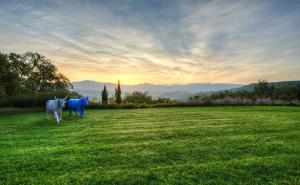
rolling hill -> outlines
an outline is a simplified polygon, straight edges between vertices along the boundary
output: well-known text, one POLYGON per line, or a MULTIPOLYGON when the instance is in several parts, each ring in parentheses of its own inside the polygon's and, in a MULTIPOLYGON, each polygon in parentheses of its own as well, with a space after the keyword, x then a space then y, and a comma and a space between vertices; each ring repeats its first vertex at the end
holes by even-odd
MULTIPOLYGON (((293 81, 287 81, 273 82, 269 82, 270 85, 276 87, 280 87, 290 85, 296 85, 294 84, 300 85, 300 80, 297 80, 293 81)), ((258 84, 256 83, 252 83, 250 84, 241 86, 236 88, 228 89, 226 90, 230 91, 234 92, 239 91, 253 91, 255 86, 258 84)), ((193 96, 197 96, 210 95, 218 91, 220 90, 218 90, 216 91, 209 91, 203 92, 205 91, 200 91, 192 95, 193 96)), ((227 89, 223 89, 225 90, 227 89)))
MULTIPOLYGON (((241 87, 243 84, 230 84, 220 83, 216 84, 212 83, 201 83, 185 84, 163 85, 159 85, 147 83, 136 85, 121 85, 121 87, 123 94, 130 93, 134 91, 140 91, 144 92, 148 91, 151 96, 155 98, 161 97, 175 99, 180 100, 184 100, 186 99, 195 93, 200 92, 198 91, 205 92, 222 90, 226 90, 241 87)), ((116 84, 104 82, 100 82, 85 80, 87 81, 73 82, 74 90, 85 96, 89 96, 94 100, 99 100, 101 91, 104 85, 106 85, 108 91, 110 96, 114 95, 114 89, 116 84)))

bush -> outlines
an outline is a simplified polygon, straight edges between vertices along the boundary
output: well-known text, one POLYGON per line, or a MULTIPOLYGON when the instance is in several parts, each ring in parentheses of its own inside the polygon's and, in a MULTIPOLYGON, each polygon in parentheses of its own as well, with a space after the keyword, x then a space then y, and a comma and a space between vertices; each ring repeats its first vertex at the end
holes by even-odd
POLYGON ((87 109, 134 109, 138 108, 139 105, 137 104, 130 103, 122 104, 118 104, 114 103, 108 104, 105 105, 98 102, 90 102, 89 107, 88 105, 87 109))
POLYGON ((144 103, 140 104, 139 103, 138 108, 149 108, 150 106, 144 103))
POLYGON ((116 109, 120 108, 120 105, 116 104, 108 104, 104 105, 98 102, 90 102, 87 108, 88 109, 116 109))
POLYGON ((139 105, 137 104, 131 103, 128 103, 120 105, 119 109, 120 108, 129 109, 134 109, 139 108, 139 105))
POLYGON ((147 94, 149 93, 148 92, 144 92, 134 91, 136 92, 126 94, 123 101, 125 103, 141 104, 145 103, 146 104, 151 104, 153 101, 151 96, 147 94))
POLYGON ((0 107, 18 107, 22 108, 29 107, 45 107, 45 104, 48 100, 53 99, 55 98, 53 97, 62 98, 68 96, 68 98, 76 98, 81 97, 78 93, 74 92, 71 92, 67 90, 58 90, 54 91, 45 93, 38 93, 35 95, 19 95, 12 97, 4 98, 0 99, 0 107))
POLYGON ((258 82, 259 83, 254 86, 254 90, 244 91, 246 90, 232 91, 219 91, 209 95, 205 96, 198 96, 190 97, 186 104, 190 105, 299 105, 300 97, 300 87, 299 83, 292 82, 290 83, 283 83, 282 86, 278 86, 270 85, 267 81, 263 80, 258 82))
POLYGON ((144 103, 140 104, 129 103, 121 104, 110 104, 104 105, 100 103, 96 102, 91 102, 87 108, 88 109, 134 109, 143 108, 160 107, 177 107, 188 106, 184 103, 177 102, 175 103, 166 103, 148 104, 144 103))

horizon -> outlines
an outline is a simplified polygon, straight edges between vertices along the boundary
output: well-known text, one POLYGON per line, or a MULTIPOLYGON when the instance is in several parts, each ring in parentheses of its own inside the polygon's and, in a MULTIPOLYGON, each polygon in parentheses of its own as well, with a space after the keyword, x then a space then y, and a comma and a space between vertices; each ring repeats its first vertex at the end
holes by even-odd
MULTIPOLYGON (((201 84, 229 84, 242 85, 246 85, 248 84, 236 83, 216 83, 206 82, 202 82, 196 83, 198 82, 192 83, 182 83, 178 84, 180 83, 175 84, 177 83, 167 84, 159 84, 144 82, 145 83, 131 84, 123 84, 121 80, 120 81, 120 85, 132 86, 137 85, 135 86, 142 85, 148 85, 146 84, 153 85, 169 86, 176 85, 184 85, 201 84)), ((74 81, 70 83, 75 83, 86 82, 86 81, 90 82, 103 83, 116 84, 119 82, 107 82, 103 81, 89 80, 82 80, 78 81, 74 81)), ((296 80, 290 80, 293 81, 298 81, 296 80)), ((253 83, 255 83, 254 81, 253 83)))
POLYGON ((246 84, 255 83, 259 79, 265 79, 269 81, 289 81, 300 78, 300 51, 300 1, 281 1, 277 0, 263 1, 208 1, 204 0, 178 1, 117 1, 40 1, 34 0, 21 2, 0 0, 0 46, 5 53, 13 52, 22 53, 29 51, 38 52, 50 59, 60 72, 67 76, 73 84, 77 81, 90 80, 113 83, 120 79, 123 84, 130 85, 146 84, 167 85, 174 84, 217 83, 246 84))
MULTIPOLYGON (((245 85, 255 84, 258 83, 258 80, 266 80, 264 79, 258 79, 257 81, 248 83, 215 83, 207 82, 185 83, 175 84, 177 83, 169 84, 160 84, 150 83, 144 82, 146 83, 132 84, 124 84, 120 81, 121 86, 124 85, 128 86, 132 86, 137 85, 135 86, 142 85, 157 85, 166 86, 181 85, 185 85, 202 84, 213 84, 211 85, 224 84, 240 85, 244 86, 245 85)), ((78 83, 88 81, 90 82, 103 83, 117 84, 117 81, 116 83, 112 82, 99 81, 93 80, 82 80, 78 81, 74 81, 70 83, 78 83)), ((284 80, 282 81, 268 81, 268 83, 286 82, 291 82, 300 81, 300 80, 284 80)))

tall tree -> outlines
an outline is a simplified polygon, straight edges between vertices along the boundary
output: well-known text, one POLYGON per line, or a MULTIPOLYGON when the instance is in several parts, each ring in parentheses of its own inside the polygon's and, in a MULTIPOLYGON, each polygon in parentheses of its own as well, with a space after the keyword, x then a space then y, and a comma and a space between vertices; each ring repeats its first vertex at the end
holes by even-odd
POLYGON ((20 80, 18 74, 14 69, 12 65, 9 61, 8 55, 1 53, 0 54, 0 97, 14 96, 20 92, 21 85, 20 84, 20 80))
POLYGON ((270 86, 268 82, 269 81, 263 80, 259 80, 257 85, 254 87, 254 91, 255 95, 259 98, 264 98, 271 97, 271 96, 273 92, 274 87, 270 86))
POLYGON ((67 77, 66 77, 62 74, 58 72, 57 68, 53 65, 49 59, 47 59, 43 56, 37 53, 28 52, 23 55, 23 62, 25 63, 29 63, 31 69, 27 78, 26 84, 25 84, 28 88, 34 92, 45 92, 53 90, 62 89, 68 89, 68 88, 72 87, 72 85, 67 77))
POLYGON ((31 64, 30 61, 26 60, 26 54, 20 55, 21 54, 10 53, 9 56, 9 60, 11 64, 12 68, 13 71, 16 72, 21 80, 26 80, 30 74, 30 73, 32 70, 33 69, 31 64))
POLYGON ((104 105, 108 104, 108 92, 106 88, 106 86, 105 84, 101 94, 102 96, 102 104, 104 105))
POLYGON ((123 100, 123 102, 128 103, 134 103, 139 104, 143 103, 150 104, 153 102, 152 99, 152 98, 149 94, 148 96, 148 92, 142 92, 136 91, 130 94, 126 94, 123 100))
POLYGON ((69 79, 62 74, 58 72, 57 68, 52 64, 50 60, 41 55, 37 53, 28 52, 22 55, 13 53, 8 54, 4 54, 0 53, 0 96, 3 97, 17 95, 21 93, 24 94, 30 94, 42 92, 47 92, 56 90, 61 89, 69 90, 69 88, 72 88, 72 84, 70 83, 69 79))
POLYGON ((122 102, 121 95, 120 80, 118 80, 118 84, 116 89, 115 87, 115 94, 116 102, 117 104, 121 104, 122 102))

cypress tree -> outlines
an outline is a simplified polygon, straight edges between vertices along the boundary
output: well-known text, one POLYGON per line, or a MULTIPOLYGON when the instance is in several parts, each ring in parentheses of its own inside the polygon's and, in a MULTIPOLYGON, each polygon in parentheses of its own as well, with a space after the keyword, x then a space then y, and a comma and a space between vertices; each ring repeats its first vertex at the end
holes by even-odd
POLYGON ((116 89, 115 87, 115 94, 116 102, 117 104, 121 104, 122 101, 121 96, 120 79, 119 81, 118 79, 118 84, 116 89))
POLYGON ((102 104, 104 105, 108 104, 108 92, 106 88, 106 85, 104 85, 104 87, 102 91, 102 95, 101 93, 102 97, 102 104))

